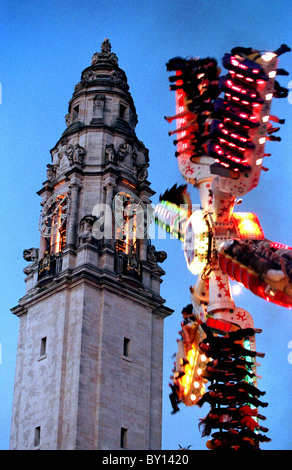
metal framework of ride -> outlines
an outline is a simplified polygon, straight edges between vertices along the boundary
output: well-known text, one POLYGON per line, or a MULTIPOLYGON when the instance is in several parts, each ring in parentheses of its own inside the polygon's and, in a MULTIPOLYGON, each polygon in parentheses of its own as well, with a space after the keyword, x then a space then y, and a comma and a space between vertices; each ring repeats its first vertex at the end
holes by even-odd
POLYGON ((211 449, 258 449, 261 443, 271 440, 264 434, 269 430, 261 424, 265 418, 258 409, 268 405, 259 398, 263 393, 257 387, 257 355, 255 335, 253 317, 245 310, 236 306, 231 294, 230 279, 235 280, 263 299, 288 308, 292 308, 292 249, 286 245, 267 240, 256 214, 233 211, 241 198, 258 185, 265 156, 265 141, 270 140, 281 141, 276 135, 284 121, 270 114, 272 99, 286 97, 288 92, 277 80, 279 75, 289 75, 286 71, 278 67, 280 55, 291 50, 285 44, 273 52, 263 52, 249 48, 238 47, 223 56, 222 63, 227 72, 224 76, 214 58, 173 58, 167 64, 167 71, 175 71, 169 78, 170 89, 175 91, 176 111, 174 116, 164 118, 170 123, 176 121, 176 129, 169 131, 169 135, 175 135, 176 156, 179 170, 187 184, 173 187, 161 196, 155 210, 155 222, 183 243, 187 267, 198 278, 191 292, 191 302, 182 311, 180 335, 173 371, 170 398, 174 413, 179 410, 179 404, 202 406, 206 401, 211 405, 210 413, 201 420, 202 436, 210 436, 206 446, 211 449), (188 183, 198 189, 200 198, 200 206, 193 206, 187 190, 188 183))

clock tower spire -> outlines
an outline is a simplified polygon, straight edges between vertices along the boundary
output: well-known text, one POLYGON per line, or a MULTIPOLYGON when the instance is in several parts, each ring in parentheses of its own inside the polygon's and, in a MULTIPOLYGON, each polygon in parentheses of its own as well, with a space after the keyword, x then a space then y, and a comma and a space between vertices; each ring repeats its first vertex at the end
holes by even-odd
POLYGON ((118 65, 118 57, 112 52, 109 40, 105 38, 100 51, 93 55, 91 65, 82 72, 80 82, 76 85, 65 117, 66 127, 57 143, 50 151, 51 159, 47 166, 46 179, 38 193, 41 198, 40 245, 24 251, 24 258, 30 263, 25 269, 26 292, 12 312, 19 317, 20 323, 11 433, 11 449, 160 449, 161 440, 163 319, 172 313, 160 295, 161 276, 165 273, 159 265, 166 257, 166 252, 157 252, 148 237, 149 208, 153 192, 147 179, 149 162, 148 150, 136 135, 137 114, 125 73, 118 65))

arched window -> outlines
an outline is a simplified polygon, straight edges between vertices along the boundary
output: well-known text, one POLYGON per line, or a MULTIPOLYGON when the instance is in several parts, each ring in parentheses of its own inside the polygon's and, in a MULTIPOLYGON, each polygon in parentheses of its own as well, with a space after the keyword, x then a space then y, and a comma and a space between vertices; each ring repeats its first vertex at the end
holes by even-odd
POLYGON ((48 199, 43 208, 40 220, 40 231, 42 235, 46 240, 46 251, 51 255, 63 251, 66 241, 66 224, 69 206, 69 198, 67 193, 57 193, 59 194, 54 194, 48 199))
POLYGON ((129 255, 135 254, 139 256, 138 249, 139 244, 138 239, 144 236, 145 207, 140 199, 132 193, 127 191, 120 191, 115 197, 113 207, 115 223, 116 251, 122 253, 129 255))

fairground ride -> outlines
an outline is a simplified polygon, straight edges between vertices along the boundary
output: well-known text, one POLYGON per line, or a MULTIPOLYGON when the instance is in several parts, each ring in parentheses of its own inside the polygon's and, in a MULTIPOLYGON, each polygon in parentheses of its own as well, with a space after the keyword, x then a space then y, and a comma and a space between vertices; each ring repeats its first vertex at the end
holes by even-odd
POLYGON ((175 73, 169 77, 170 89, 175 91, 176 111, 174 116, 164 118, 170 123, 176 121, 176 129, 169 131, 169 135, 175 135, 176 156, 179 169, 187 184, 180 186, 175 185, 161 196, 155 210, 155 222, 183 243, 187 267, 198 278, 191 292, 190 304, 183 308, 177 349, 173 371, 170 397, 174 413, 178 411, 180 402, 189 407, 209 402, 211 408, 207 416, 201 420, 202 436, 210 436, 206 446, 211 449, 259 449, 261 443, 271 440, 264 434, 269 430, 261 424, 265 418, 258 409, 268 405, 259 398, 265 393, 257 389, 257 357, 262 355, 256 351, 255 328, 250 312, 236 306, 231 293, 230 280, 235 280, 263 299, 288 308, 292 308, 292 251, 290 247, 266 238, 256 214, 233 211, 243 196, 258 185, 265 157, 265 141, 270 140, 281 141, 276 135, 284 121, 270 114, 272 98, 286 98, 288 91, 277 82, 279 75, 289 75, 286 71, 278 67, 280 55, 291 50, 285 44, 273 52, 263 52, 251 48, 237 47, 223 57, 222 64, 228 73, 223 76, 215 58, 187 58, 175 57, 167 63, 167 70, 175 73), (188 183, 199 191, 200 205, 192 205, 187 188, 188 183))

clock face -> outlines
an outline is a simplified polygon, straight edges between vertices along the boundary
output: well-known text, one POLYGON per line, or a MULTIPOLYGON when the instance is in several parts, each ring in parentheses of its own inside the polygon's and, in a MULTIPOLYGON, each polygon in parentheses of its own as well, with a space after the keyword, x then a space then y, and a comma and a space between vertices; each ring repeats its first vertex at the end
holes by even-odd
POLYGON ((67 193, 53 194, 47 201, 44 206, 41 214, 39 227, 41 232, 42 236, 46 237, 50 237, 58 231, 63 225, 67 217, 69 205, 69 197, 67 193))
POLYGON ((145 223, 147 211, 145 204, 141 200, 141 199, 131 192, 127 191, 121 191, 117 193, 113 200, 113 211, 116 223, 121 228, 125 231, 129 232, 128 235, 132 238, 134 237, 139 238, 143 238, 147 231, 147 224, 145 223))

